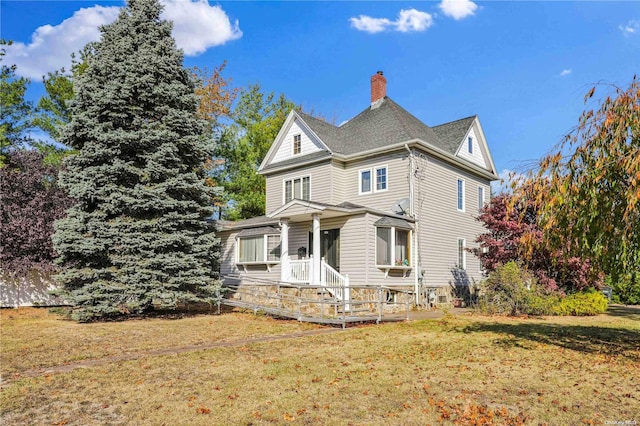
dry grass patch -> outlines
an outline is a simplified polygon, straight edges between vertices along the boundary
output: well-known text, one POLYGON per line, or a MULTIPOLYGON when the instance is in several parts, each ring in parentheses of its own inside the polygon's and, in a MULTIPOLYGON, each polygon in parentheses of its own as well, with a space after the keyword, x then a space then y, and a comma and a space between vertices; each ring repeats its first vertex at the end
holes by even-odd
MULTIPOLYGON (((556 318, 529 320, 471 317, 369 326, 323 335, 135 360, 45 377, 22 379, 3 386, 1 396, 3 424, 254 424, 401 425, 448 424, 603 424, 608 421, 639 420, 640 394, 640 323, 634 319, 602 316, 593 318, 556 318)), ((248 317, 244 320, 260 323, 265 319, 248 317)))
POLYGON ((244 339, 260 336, 292 333, 317 328, 315 325, 293 321, 279 321, 269 317, 235 312, 218 315, 197 314, 175 319, 159 318, 138 319, 129 321, 80 324, 54 314, 43 308, 0 309, 0 373, 4 378, 29 369, 62 365, 83 360, 100 358, 166 348, 179 348, 244 339))

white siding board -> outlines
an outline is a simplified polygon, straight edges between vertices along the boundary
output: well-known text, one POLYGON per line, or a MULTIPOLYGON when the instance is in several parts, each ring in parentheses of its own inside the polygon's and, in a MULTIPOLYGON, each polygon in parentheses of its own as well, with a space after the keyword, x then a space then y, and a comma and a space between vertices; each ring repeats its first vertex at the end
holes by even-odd
POLYGON ((465 159, 484 168, 487 168, 483 150, 481 149, 481 145, 476 135, 476 131, 474 130, 475 124, 470 129, 461 144, 458 151, 457 156, 465 159), (468 138, 471 137, 473 142, 473 146, 472 153, 469 153, 468 148, 468 138))
MULTIPOLYGON (((476 247, 475 238, 486 230, 475 218, 478 214, 478 186, 485 187, 485 198, 488 202, 489 190, 489 181, 457 168, 436 158, 423 156, 417 158, 417 165, 420 170, 416 184, 416 206, 419 224, 419 253, 422 267, 425 273, 423 283, 428 286, 446 286, 453 282, 452 270, 457 262, 457 238, 464 238, 468 247, 476 247), (465 212, 458 212, 457 207, 457 178, 465 179, 465 212)), ((478 259, 472 253, 467 253, 467 274, 471 282, 482 280, 478 259)))
MULTIPOLYGON (((346 165, 342 179, 342 185, 344 193, 344 200, 357 204, 373 208, 387 212, 391 212, 392 207, 398 199, 409 197, 409 164, 408 153, 405 151, 398 151, 393 153, 351 162, 346 165), (359 176, 360 170, 368 168, 372 169, 376 167, 387 165, 387 190, 385 191, 359 195, 359 176)), ((375 183, 375 174, 372 177, 375 183)))
MULTIPOLYGON (((331 162, 325 162, 305 167, 272 174, 266 176, 266 213, 269 214, 284 204, 284 181, 290 179, 307 176, 310 176, 310 200, 325 203, 334 203, 333 186, 334 188, 333 169, 331 162)), ((342 202, 341 200, 334 204, 342 202)))
POLYGON ((310 133, 299 124, 299 119, 295 119, 284 136, 279 146, 270 163, 272 164, 287 160, 294 157, 293 150, 293 139, 294 135, 301 134, 301 153, 294 156, 301 156, 324 150, 324 149, 319 141, 310 133))

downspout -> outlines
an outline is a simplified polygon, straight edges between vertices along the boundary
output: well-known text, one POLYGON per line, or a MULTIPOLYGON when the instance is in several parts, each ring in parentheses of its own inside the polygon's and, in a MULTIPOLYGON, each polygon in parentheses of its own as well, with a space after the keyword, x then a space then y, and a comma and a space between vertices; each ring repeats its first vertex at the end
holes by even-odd
POLYGON ((414 159, 413 152, 406 143, 404 146, 408 153, 409 163, 409 198, 410 204, 409 211, 410 215, 415 221, 415 229, 413 233, 412 250, 411 256, 412 254, 414 269, 414 283, 415 305, 419 306, 421 302, 420 299, 419 278, 418 280, 419 272, 418 256, 416 255, 418 251, 418 221, 415 214, 414 203, 414 159))

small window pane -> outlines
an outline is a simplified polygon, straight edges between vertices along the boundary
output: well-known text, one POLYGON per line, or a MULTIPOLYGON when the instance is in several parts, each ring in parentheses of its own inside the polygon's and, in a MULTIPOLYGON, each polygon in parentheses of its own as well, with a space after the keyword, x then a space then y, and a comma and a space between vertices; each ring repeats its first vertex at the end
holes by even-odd
POLYGON ((484 188, 482 187, 478 187, 478 209, 481 210, 484 206, 485 203, 484 198, 484 188))
POLYGON ((301 199, 301 179, 296 179, 292 182, 294 182, 294 197, 298 199, 301 199))
POLYGON ((387 186, 387 171, 386 167, 382 168, 376 169, 376 189, 377 191, 386 190, 387 186))
POLYGON ((280 235, 267 235, 267 261, 280 261, 280 235))
POLYGON ((293 153, 294 155, 302 153, 301 152, 301 135, 296 135, 294 136, 293 145, 293 153))
POLYGON ((391 228, 377 228, 376 247, 376 264, 381 265, 391 265, 391 228))
POLYGON ((465 240, 463 239, 458 239, 458 265, 457 265, 459 269, 466 269, 466 265, 465 246, 465 240))
POLYGON ((360 192, 362 193, 366 193, 371 191, 371 170, 361 171, 361 185, 360 192))
POLYGON ((285 204, 293 199, 292 185, 292 181, 288 180, 289 181, 285 181, 285 204))
POLYGON ((395 264, 399 266, 409 266, 410 262, 409 241, 409 231, 405 230, 396 230, 395 243, 395 264))
POLYGON ((468 140, 468 152, 472 154, 473 152, 473 141, 472 137, 469 137, 468 140))
POLYGON ((457 184, 457 206, 458 210, 464 210, 464 181, 460 179, 458 179, 457 184))
POLYGON ((304 177, 302 180, 302 199, 305 200, 310 200, 310 177, 304 177))
POLYGON ((254 237, 244 237, 239 239, 239 262, 258 262, 264 260, 264 240, 263 236, 256 236, 254 237))

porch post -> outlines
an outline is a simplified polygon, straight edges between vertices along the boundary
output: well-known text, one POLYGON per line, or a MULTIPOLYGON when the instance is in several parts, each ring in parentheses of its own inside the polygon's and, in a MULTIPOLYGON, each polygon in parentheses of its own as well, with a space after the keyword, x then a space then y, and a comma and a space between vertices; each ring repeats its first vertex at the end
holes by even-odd
POLYGON ((320 278, 321 244, 320 221, 320 215, 316 213, 312 214, 313 244, 313 271, 312 284, 316 284, 316 285, 320 283, 320 278))
POLYGON ((281 225, 281 244, 280 248, 281 252, 280 255, 281 276, 280 280, 284 282, 289 281, 290 277, 290 259, 288 250, 289 248, 288 227, 288 219, 281 219, 280 223, 281 225))

